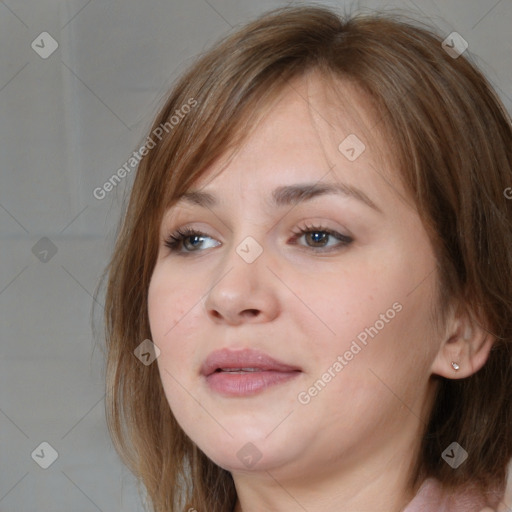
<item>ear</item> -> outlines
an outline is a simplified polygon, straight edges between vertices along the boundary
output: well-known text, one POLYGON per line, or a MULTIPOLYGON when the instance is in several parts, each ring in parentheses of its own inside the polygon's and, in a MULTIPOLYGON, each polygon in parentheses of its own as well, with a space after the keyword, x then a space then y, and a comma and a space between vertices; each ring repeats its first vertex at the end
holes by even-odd
POLYGON ((496 338, 479 322, 475 314, 466 307, 451 308, 446 323, 442 343, 431 368, 432 373, 451 379, 461 379, 471 376, 483 367, 487 360, 491 349, 496 338))

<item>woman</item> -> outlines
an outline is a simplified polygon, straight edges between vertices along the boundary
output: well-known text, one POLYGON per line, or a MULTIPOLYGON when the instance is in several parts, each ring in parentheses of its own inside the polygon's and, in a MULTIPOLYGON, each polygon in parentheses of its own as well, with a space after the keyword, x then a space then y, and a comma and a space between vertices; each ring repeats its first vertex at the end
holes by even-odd
POLYGON ((177 83, 148 135, 125 217, 110 266, 106 306, 108 357, 107 392, 109 425, 118 450, 146 488, 153 511, 362 511, 470 511, 510 506, 504 493, 507 463, 511 457, 512 204, 503 192, 512 182, 512 134, 510 118, 483 75, 461 55, 447 52, 438 37, 413 23, 380 15, 342 18, 321 7, 290 7, 271 12, 231 35, 199 59, 177 83))

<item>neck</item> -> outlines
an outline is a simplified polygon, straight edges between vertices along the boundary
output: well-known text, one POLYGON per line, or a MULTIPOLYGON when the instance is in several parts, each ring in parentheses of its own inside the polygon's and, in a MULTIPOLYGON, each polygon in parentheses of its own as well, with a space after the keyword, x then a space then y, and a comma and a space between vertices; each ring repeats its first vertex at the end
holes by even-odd
POLYGON ((382 464, 361 464, 358 468, 348 467, 334 472, 332 467, 317 471, 310 470, 302 476, 295 473, 295 478, 288 477, 282 468, 254 474, 233 474, 238 498, 233 512, 258 512, 265 509, 274 512, 288 512, 292 510, 315 512, 348 512, 366 510, 378 510, 382 512, 401 512, 413 498, 419 485, 410 488, 410 476, 414 457, 411 457, 411 447, 404 446, 401 450, 388 457, 381 458, 382 464))

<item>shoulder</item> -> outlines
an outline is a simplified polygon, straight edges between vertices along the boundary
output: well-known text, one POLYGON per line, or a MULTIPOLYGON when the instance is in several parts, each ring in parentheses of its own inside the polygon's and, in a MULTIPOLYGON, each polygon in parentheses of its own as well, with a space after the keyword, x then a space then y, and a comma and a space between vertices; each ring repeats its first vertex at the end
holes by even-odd
POLYGON ((423 483, 415 497, 406 507, 402 512, 479 512, 487 506, 496 506, 502 497, 503 492, 497 490, 484 494, 474 486, 468 485, 455 491, 448 491, 444 490, 440 482, 430 477, 423 483))

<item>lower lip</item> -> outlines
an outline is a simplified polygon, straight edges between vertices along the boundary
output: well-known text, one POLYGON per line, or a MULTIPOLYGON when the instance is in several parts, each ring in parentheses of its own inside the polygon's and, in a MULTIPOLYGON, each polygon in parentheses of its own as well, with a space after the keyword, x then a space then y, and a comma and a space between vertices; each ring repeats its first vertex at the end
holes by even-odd
POLYGON ((243 373, 227 372, 216 372, 206 377, 206 380, 210 388, 214 391, 227 396, 238 396, 238 397, 255 395, 270 387, 287 382, 296 377, 301 372, 295 371, 288 372, 272 371, 263 371, 259 372, 247 372, 243 373))

